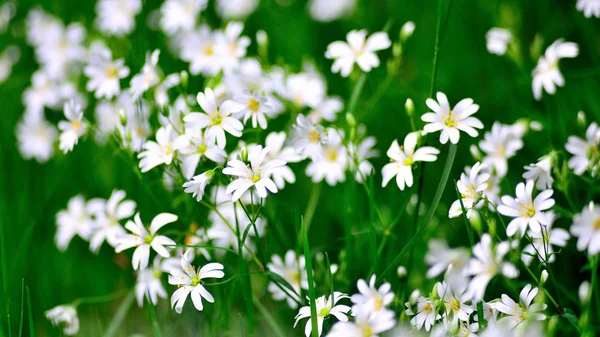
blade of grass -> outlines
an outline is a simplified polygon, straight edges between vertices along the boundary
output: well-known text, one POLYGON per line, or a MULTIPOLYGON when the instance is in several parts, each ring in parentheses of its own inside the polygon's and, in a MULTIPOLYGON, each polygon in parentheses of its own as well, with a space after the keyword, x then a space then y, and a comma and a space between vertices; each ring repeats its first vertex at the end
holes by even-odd
POLYGON ((28 287, 26 287, 27 304, 28 308, 28 313, 29 329, 30 337, 36 336, 35 331, 33 316, 33 309, 31 304, 31 300, 30 291, 28 287))
POLYGON ((12 335, 11 329, 10 308, 10 299, 8 295, 8 285, 7 262, 6 257, 5 236, 3 218, 3 216, 0 212, 0 258, 2 274, 2 283, 3 287, 2 291, 5 304, 5 308, 7 317, 7 326, 8 336, 11 337, 12 335))
POLYGON ((304 254, 306 262, 307 275, 309 290, 310 310, 311 314, 310 318, 312 329, 312 337, 318 337, 317 317, 316 306, 316 299, 312 266, 311 254, 310 249, 306 228, 304 224, 304 220, 302 217, 301 222, 302 233, 304 245, 304 254))
MULTIPOLYGON (((248 264, 244 258, 242 249, 244 245, 243 246, 242 238, 240 235, 240 225, 238 219, 236 215, 236 232, 238 240, 238 247, 239 251, 238 260, 239 269, 241 274, 240 280, 242 288, 243 295, 245 299, 246 309, 246 317, 248 324, 248 331, 250 335, 254 335, 254 306, 252 302, 252 294, 251 279, 249 273, 249 269, 248 264)), ((234 204, 235 215, 237 214, 237 206, 238 205, 234 204)))
POLYGON ((326 259, 326 265, 330 282, 330 289, 331 291, 330 296, 333 302, 334 296, 334 284, 332 275, 331 270, 330 259, 329 261, 328 253, 325 253, 326 259))
POLYGON ((21 304, 20 317, 19 328, 19 332, 18 336, 21 337, 22 335, 23 324, 24 308, 25 287, 24 282, 24 278, 22 278, 21 297, 21 304))
POLYGON ((134 291, 132 290, 129 294, 123 301, 114 315, 111 321, 107 330, 103 336, 106 337, 110 337, 115 336, 125 318, 128 311, 133 303, 134 299, 134 291))
POLYGON ((309 229, 320 198, 322 187, 322 183, 318 183, 312 185, 311 191, 308 203, 303 217, 307 230, 309 229))
POLYGON ((432 204, 419 228, 399 253, 378 278, 377 281, 381 280, 391 272, 398 264, 402 258, 408 251, 423 232, 428 226, 436 210, 446 185, 456 154, 457 148, 457 144, 450 144, 449 150, 444 169, 433 200, 432 204))
POLYGON ((155 337, 162 337, 159 324, 158 322, 156 313, 154 305, 151 300, 151 298, 149 292, 147 292, 145 297, 146 297, 147 302, 150 314, 150 317, 152 325, 153 333, 155 337))
MULTIPOLYGON (((376 207, 374 195, 373 180, 373 174, 369 178, 368 182, 371 193, 369 193, 369 213, 370 217, 369 228, 369 255, 371 267, 370 268, 370 274, 377 273, 377 250, 375 220, 375 215, 376 207)), ((385 226, 382 222, 380 226, 385 226)))
POLYGON ((275 336, 282 337, 286 337, 286 335, 283 331, 281 327, 279 325, 277 321, 264 306, 260 302, 257 298, 254 298, 254 304, 257 308, 266 321, 271 327, 273 331, 275 336))

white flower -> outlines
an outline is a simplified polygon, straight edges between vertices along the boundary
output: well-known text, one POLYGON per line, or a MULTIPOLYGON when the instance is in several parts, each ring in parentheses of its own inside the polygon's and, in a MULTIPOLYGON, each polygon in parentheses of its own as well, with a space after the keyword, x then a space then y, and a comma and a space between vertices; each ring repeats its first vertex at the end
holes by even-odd
POLYGON ((194 29, 198 15, 202 11, 206 8, 208 1, 206 0, 166 0, 160 7, 161 16, 160 21, 161 26, 166 33, 171 35, 179 31, 183 31, 186 32, 194 29))
POLYGON ((560 87, 564 86, 565 81, 558 65, 561 58, 573 58, 577 56, 579 51, 577 43, 571 42, 566 42, 562 39, 558 39, 547 48, 544 55, 542 55, 538 61, 538 63, 532 73, 533 77, 532 87, 534 96, 536 100, 540 100, 542 96, 542 87, 548 94, 553 95, 556 91, 556 86, 560 87))
POLYGON ((416 149, 420 131, 410 133, 405 137, 403 146, 399 146, 397 140, 394 140, 387 152, 387 155, 390 159, 390 163, 386 164, 382 169, 382 177, 383 175, 382 187, 385 187, 395 175, 397 185, 400 190, 404 190, 405 186, 411 187, 413 184, 412 165, 416 162, 421 161, 432 162, 436 160, 440 150, 427 146, 416 149))
POLYGON ((470 258, 470 254, 466 248, 450 248, 446 242, 442 240, 433 239, 428 242, 428 248, 427 253, 425 256, 425 261, 429 266, 426 275, 427 278, 433 278, 445 273, 444 276, 445 281, 453 289, 458 289, 464 286, 468 281, 467 277, 464 274, 465 268, 470 258))
POLYGON ((160 49, 156 49, 151 53, 147 52, 146 56, 146 60, 139 74, 134 75, 130 82, 130 91, 133 97, 133 100, 137 100, 142 94, 152 87, 158 84, 160 80, 157 70, 157 65, 160 53, 160 49))
POLYGON ((260 2, 257 0, 216 0, 216 11, 219 16, 224 19, 243 19, 250 15, 257 7, 260 2))
POLYGON ((522 176, 526 181, 529 180, 536 181, 536 188, 540 190, 550 189, 554 180, 551 175, 551 157, 547 156, 548 157, 543 158, 538 162, 524 167, 526 171, 522 176))
MULTIPOLYGON (((293 250, 288 250, 285 255, 283 261, 279 255, 272 255, 272 262, 267 265, 269 270, 279 275, 289 283, 297 294, 301 294, 301 289, 308 289, 308 285, 306 268, 304 255, 297 257, 293 250)), ((293 294, 287 288, 284 292, 278 284, 271 282, 268 286, 268 290, 274 299, 279 301, 285 299, 290 308, 295 309, 297 308, 297 304, 296 300, 301 300, 298 298, 294 299, 293 294)))
MULTIPOLYGON (((490 176, 489 173, 481 172, 484 167, 485 166, 478 162, 471 168, 467 167, 457 183, 457 187, 464 207, 467 211, 466 216, 470 219, 473 209, 479 207, 483 198, 484 193, 488 187, 488 183, 487 182, 490 176)), ((449 212, 449 217, 453 218, 460 216, 463 212, 461 205, 461 200, 455 200, 451 206, 449 212)))
POLYGON ((86 207, 86 204, 83 196, 77 195, 69 200, 66 210, 62 210, 57 213, 56 218, 57 232, 55 238, 55 242, 59 250, 64 251, 68 246, 73 237, 77 235, 83 239, 88 240, 92 232, 94 225, 93 221, 86 207))
POLYGON ((215 34, 213 34, 208 26, 203 25, 196 31, 186 34, 186 42, 181 47, 181 59, 190 63, 190 72, 193 76, 201 73, 208 76, 214 75, 218 73, 220 69, 220 64, 218 58, 220 56, 215 54, 215 34))
POLYGON ((351 143, 348 145, 348 149, 350 160, 350 171, 355 172, 354 178, 357 182, 362 183, 366 180, 368 176, 374 173, 374 168, 369 159, 379 156, 379 151, 373 148, 376 143, 376 138, 372 136, 363 139, 358 145, 351 143))
POLYGON ((534 187, 534 181, 528 181, 525 183, 519 183, 516 188, 516 198, 509 196, 504 196, 501 198, 502 204, 497 207, 499 213, 506 216, 515 218, 508 224, 506 232, 508 236, 512 236, 519 231, 521 237, 524 235, 528 227, 535 233, 541 232, 541 225, 548 225, 551 221, 544 212, 554 206, 555 202, 552 198, 553 190, 549 189, 540 192, 537 197, 533 198, 532 194, 534 187))
POLYGON ((86 89, 89 91, 95 91, 95 97, 98 98, 104 97, 110 99, 116 95, 118 95, 121 90, 119 80, 128 76, 129 74, 129 68, 123 65, 125 60, 121 59, 113 61, 111 52, 103 46, 99 46, 96 50, 96 54, 92 56, 89 64, 84 69, 85 75, 90 78, 87 84, 86 89))
MULTIPOLYGON (((321 337, 324 319, 332 315, 340 321, 343 322, 349 321, 347 315, 351 308, 345 305, 336 305, 338 301, 348 297, 347 295, 339 292, 334 292, 332 301, 332 295, 318 297, 315 301, 317 317, 316 316, 318 331, 317 335, 321 337)), ((299 311, 295 318, 294 328, 300 320, 304 318, 309 318, 305 327, 305 333, 306 337, 310 337, 312 330, 311 319, 312 321, 310 306, 303 306, 299 311)))
POLYGON ((537 320, 545 320, 546 316, 543 312, 547 306, 545 303, 537 303, 531 304, 538 292, 538 287, 532 289, 532 285, 528 284, 521 290, 519 298, 519 303, 517 303, 508 296, 504 294, 502 296, 502 302, 498 302, 496 305, 497 310, 507 315, 499 321, 499 324, 504 321, 508 322, 508 328, 512 329, 526 319, 537 320))
POLYGON ((593 255, 597 255, 600 251, 600 208, 596 207, 593 201, 588 206, 583 208, 582 212, 574 215, 573 219, 573 223, 570 229, 571 233, 574 236, 578 237, 577 244, 577 249, 581 251, 587 250, 588 254, 593 255))
POLYGON ((514 125, 504 125, 495 121, 492 127, 491 131, 484 134, 484 139, 479 142, 479 147, 485 152, 485 156, 482 162, 490 168, 495 170, 495 175, 499 177, 504 177, 508 170, 508 165, 507 160, 515 155, 523 146, 523 142, 521 138, 522 134, 514 125))
POLYGON ((391 283, 383 283, 379 288, 375 288, 376 276, 372 275, 368 285, 364 279, 359 279, 357 283, 357 288, 359 293, 351 296, 351 300, 353 303, 352 312, 356 314, 357 313, 363 312, 367 314, 378 314, 386 311, 388 305, 390 305, 393 300, 395 295, 391 290, 391 283))
POLYGON ((226 191, 229 194, 233 193, 232 198, 233 202, 237 201, 249 188, 254 187, 258 195, 262 198, 267 198, 267 190, 273 193, 277 193, 278 189, 270 176, 274 169, 286 165, 285 161, 278 159, 268 160, 266 156, 270 150, 269 148, 262 148, 262 145, 249 149, 248 154, 249 165, 238 159, 231 160, 227 163, 227 167, 223 169, 223 174, 239 177, 229 184, 226 191))
POLYGON ((17 125, 16 137, 18 142, 18 147, 22 157, 25 159, 29 159, 33 158, 42 164, 47 161, 54 155, 54 144, 58 136, 56 128, 51 123, 47 122, 41 114, 33 113, 25 113, 22 120, 17 125))
POLYGON ((115 249, 117 253, 136 246, 132 260, 132 265, 135 270, 144 270, 148 265, 151 247, 155 251, 160 255, 166 258, 170 256, 168 251, 163 245, 174 246, 176 243, 171 239, 165 236, 157 235, 157 231, 164 226, 170 223, 177 221, 178 217, 176 215, 168 213, 161 213, 154 217, 147 231, 141 220, 139 213, 134 216, 134 221, 128 221, 125 228, 133 234, 127 234, 120 238, 115 249))
POLYGON ((298 74, 293 74, 287 77, 284 88, 280 89, 283 97, 290 101, 299 108, 303 108, 307 107, 314 108, 318 107, 323 101, 325 97, 326 87, 323 78, 314 74, 306 73, 302 73, 298 74))
POLYGON ((568 141, 565 147, 567 151, 573 155, 568 162, 568 167, 572 169, 576 175, 582 175, 588 168, 594 174, 597 169, 600 158, 599 148, 600 144, 600 129, 596 122, 592 122, 586 131, 586 140, 576 136, 569 136, 568 141))
POLYGON ((196 176, 195 176, 189 181, 183 184, 182 186, 184 189, 185 193, 191 193, 194 198, 199 202, 203 197, 205 189, 212 179, 214 175, 214 171, 208 171, 196 176))
POLYGON ((119 238, 126 234, 120 223, 121 220, 129 218, 135 214, 136 202, 129 200, 124 200, 126 195, 125 191, 121 190, 114 190, 108 200, 94 199, 88 201, 88 210, 95 215, 95 227, 90 239, 90 250, 96 254, 105 240, 113 247, 117 245, 119 238))
POLYGON ((44 35, 44 39, 40 41, 40 45, 36 49, 36 58, 50 78, 57 80, 61 80, 66 78, 72 68, 79 68, 79 64, 87 55, 85 47, 81 44, 85 41, 86 30, 80 23, 72 23, 65 28, 60 21, 55 28, 55 30, 51 29, 44 35))
POLYGON ((6 30, 10 22, 15 15, 16 13, 16 7, 14 3, 10 2, 7 2, 0 6, 0 33, 4 33, 6 30))
POLYGON ((342 141, 342 137, 334 128, 329 128, 327 131, 327 143, 321 149, 321 153, 309 163, 306 169, 306 174, 312 178, 313 183, 321 182, 324 179, 330 186, 334 186, 339 182, 345 181, 345 174, 348 164, 348 157, 347 150, 342 141))
POLYGON ((486 34, 486 45, 489 52, 498 55, 502 55, 506 52, 507 46, 512 40, 512 36, 509 30, 501 28, 491 28, 486 34))
POLYGON ((294 125, 294 139, 293 144, 296 151, 305 157, 309 157, 317 160, 321 154, 322 146, 327 143, 327 131, 320 125, 316 125, 303 115, 299 114, 294 125))
POLYGON ((135 16, 141 11, 142 3, 140 0, 101 0, 96 3, 96 11, 97 15, 95 23, 96 27, 102 32, 107 35, 123 36, 132 32, 135 27, 135 16))
MULTIPOLYGON (((287 137, 285 132, 272 132, 268 134, 265 140, 265 147, 267 147, 271 150, 267 153, 267 159, 272 160, 277 159, 282 160, 288 163, 298 162, 302 159, 295 149, 284 145, 287 137)), ((274 182, 278 189, 284 188, 286 182, 294 184, 296 179, 294 173, 289 166, 284 165, 273 169, 271 175, 274 182)))
POLYGON ((491 301, 493 302, 483 302, 482 306, 483 308, 483 316, 488 325, 488 327, 492 327, 496 324, 498 315, 499 315, 499 311, 497 309, 497 302, 491 301))
POLYGON ((529 265, 535 255, 542 262, 554 262, 556 253, 554 250, 553 246, 565 247, 570 236, 567 230, 560 228, 552 228, 552 225, 556 217, 554 213, 550 211, 546 214, 550 221, 548 224, 543 226, 541 232, 528 231, 532 242, 525 247, 522 252, 521 258, 526 265, 529 265))
POLYGON ((202 131, 196 128, 187 128, 185 136, 188 138, 188 144, 179 150, 183 174, 189 180, 195 173, 196 169, 201 158, 206 158, 218 164, 222 164, 225 160, 227 156, 224 150, 216 145, 214 139, 207 139, 202 131))
POLYGON ((223 273, 224 266, 219 263, 209 263, 200 268, 196 271, 188 260, 189 249, 181 258, 181 270, 174 270, 169 277, 169 284, 176 285, 179 287, 171 296, 171 305, 177 313, 181 313, 187 297, 191 294, 191 298, 195 308, 199 311, 203 310, 202 297, 210 303, 214 303, 214 297, 208 292, 204 286, 204 280, 210 278, 224 278, 224 271, 223 273))
POLYGON ((419 330, 423 329, 423 328, 427 331, 429 331, 436 320, 440 319, 441 317, 437 312, 435 305, 433 301, 422 296, 420 296, 417 301, 417 314, 411 319, 410 323, 414 326, 419 330))
POLYGON ((75 307, 71 305, 60 305, 45 312, 45 317, 51 321, 54 326, 58 326, 62 328, 63 333, 68 336, 72 336, 76 335, 79 330, 79 321, 75 307))
POLYGON ((185 116, 184 119, 187 128, 205 128, 205 136, 211 139, 215 139, 218 146, 224 150, 226 143, 225 131, 236 137, 242 136, 243 124, 235 118, 230 116, 235 110, 236 104, 232 101, 226 101, 219 106, 214 93, 210 88, 206 88, 204 93, 200 92, 197 96, 197 101, 205 112, 192 112, 185 116))
POLYGON ((268 103, 267 97, 256 92, 251 93, 247 89, 233 98, 234 101, 240 105, 236 109, 240 109, 234 113, 243 119, 243 123, 246 123, 251 118, 253 128, 257 128, 258 124, 263 129, 267 129, 267 120, 265 116, 271 113, 272 109, 268 103))
POLYGON ((438 295, 443 302, 446 309, 446 316, 455 320, 459 320, 463 322, 469 322, 470 314, 475 310, 465 303, 471 299, 465 288, 464 284, 455 289, 445 282, 441 283, 439 281, 436 285, 438 295))
POLYGON ((144 151, 138 154, 138 158, 140 159, 139 166, 142 172, 147 172, 151 169, 161 164, 170 165, 173 159, 175 151, 180 149, 187 145, 184 137, 179 136, 173 130, 170 124, 165 127, 159 128, 156 133, 156 142, 152 141, 147 141, 144 145, 144 151))
POLYGON ((144 297, 148 295, 153 305, 156 306, 158 302, 158 298, 167 298, 167 293, 162 284, 161 279, 162 273, 166 271, 165 267, 169 260, 164 260, 164 264, 160 256, 155 257, 152 267, 147 269, 137 271, 137 278, 135 288, 135 293, 138 304, 139 307, 143 307, 144 297))
MULTIPOLYGON (((0 84, 6 81, 10 77, 14 64, 16 64, 19 59, 21 54, 20 50, 17 46, 13 45, 9 45, 4 51, 0 53, 0 84)), ((0 13, 0 22, 1 20, 1 11, 0 13)), ((1 30, 1 21, 0 23, 0 32, 1 30)), ((4 5, 10 4, 9 2, 4 5)))
POLYGON ((464 99, 460 101, 451 109, 447 98, 445 94, 438 92, 436 96, 437 102, 429 97, 426 101, 426 105, 434 112, 429 112, 420 117, 423 121, 429 123, 424 126, 424 131, 428 133, 436 132, 441 130, 440 141, 443 144, 447 143, 448 139, 454 144, 458 143, 460 135, 459 131, 465 132, 472 137, 475 137, 479 134, 475 128, 482 129, 483 125, 478 118, 470 117, 479 110, 479 105, 473 104, 473 100, 469 98, 464 99))
POLYGON ((355 322, 339 322, 335 323, 330 331, 325 337, 379 337, 381 333, 392 329, 396 324, 394 312, 390 310, 385 310, 379 313, 360 312, 355 315, 355 322))
POLYGON ((343 104, 342 100, 338 97, 330 97, 324 99, 320 104, 312 108, 308 115, 308 116, 314 123, 318 123, 322 120, 330 121, 331 122, 336 120, 338 114, 343 108, 343 104))
POLYGON ((328 45, 325 57, 331 59, 335 59, 331 69, 333 73, 340 72, 343 77, 348 77, 352 70, 355 63, 365 72, 369 72, 372 68, 376 68, 381 64, 375 52, 381 50, 385 50, 391 46, 391 42, 386 32, 378 32, 373 34, 367 39, 367 30, 352 30, 347 35, 347 42, 341 41, 332 42, 328 45))
POLYGON ((580 301, 582 305, 586 305, 589 301, 590 289, 590 282, 586 280, 581 283, 578 289, 578 296, 580 301))
POLYGON ((510 248, 508 242, 502 242, 493 248, 491 236, 487 233, 481 236, 481 241, 474 246, 473 252, 474 257, 468 263, 465 270, 465 275, 469 276, 473 276, 468 285, 467 292, 474 302, 483 300, 488 283, 495 275, 503 275, 508 278, 513 278, 517 277, 519 273, 515 266, 511 263, 503 261, 504 256, 507 254, 510 248))
POLYGON ((71 100, 64 104, 64 113, 67 121, 59 121, 58 128, 62 131, 59 137, 60 141, 59 148, 65 153, 70 152, 78 142, 79 138, 85 134, 87 130, 87 124, 83 119, 83 112, 81 104, 73 100, 71 100))
POLYGON ((219 69, 228 72, 239 66, 240 61, 246 54, 246 50, 250 43, 250 39, 245 36, 241 36, 244 27, 243 23, 231 21, 227 25, 224 31, 216 31, 215 36, 214 53, 218 55, 217 60, 219 65, 219 69))
POLYGON ((596 0, 577 0, 577 2, 576 6, 577 10, 583 12, 585 17, 589 18, 593 16, 599 19, 600 15, 600 1, 596 0))
POLYGON ((328 22, 339 19, 353 12, 356 6, 356 0, 311 0, 308 5, 308 9, 311 16, 314 20, 322 22, 328 22))

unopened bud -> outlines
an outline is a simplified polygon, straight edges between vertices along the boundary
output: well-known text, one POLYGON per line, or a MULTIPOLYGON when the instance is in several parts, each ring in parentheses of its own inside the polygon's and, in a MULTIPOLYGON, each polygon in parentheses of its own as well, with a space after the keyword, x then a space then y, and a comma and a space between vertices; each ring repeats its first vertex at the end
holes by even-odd
POLYGON ((189 76, 187 71, 183 70, 180 73, 180 78, 181 82, 180 82, 183 88, 187 88, 188 84, 189 76))
POLYGON ((256 34, 256 38, 258 47, 258 53, 259 57, 265 60, 267 59, 268 51, 268 37, 267 33, 263 30, 259 30, 256 34))
POLYGON ((243 162, 247 162, 248 158, 248 151, 246 147, 245 146, 241 148, 240 155, 241 159, 243 162))
POLYGON ((416 303, 418 299, 421 295, 420 291, 417 289, 416 289, 410 294, 409 301, 411 304, 415 304, 416 303))
POLYGON ((403 266, 399 266, 397 270, 397 275, 398 273, 399 278, 404 278, 406 276, 407 272, 406 268, 403 266))
POLYGON ((540 122, 536 121, 531 121, 529 124, 529 128, 535 131, 539 131, 538 132, 543 130, 543 126, 540 122))
POLYGON ((346 116, 346 120, 350 128, 355 128, 357 124, 355 117, 351 113, 347 113, 346 116))
POLYGON ((125 110, 122 108, 121 107, 118 111, 119 116, 121 125, 125 126, 126 124, 127 126, 127 116, 125 110))
POLYGON ((400 33, 400 41, 404 42, 409 38, 411 37, 415 29, 415 23, 411 21, 407 21, 402 27, 400 33))
POLYGON ((474 145, 471 145, 469 149, 471 154, 476 161, 481 161, 482 157, 482 154, 477 146, 473 144, 474 145))
POLYGON ((548 277, 548 273, 547 270, 544 269, 541 273, 540 280, 540 285, 546 284, 545 283, 548 277))
POLYGON ((577 115, 577 122, 580 127, 585 128, 587 124, 586 117, 585 113, 583 111, 579 111, 577 115))
POLYGON ((589 281, 585 281, 581 283, 581 284, 578 291, 579 298, 582 304, 585 305, 587 304, 589 297, 590 285, 589 281))
POLYGON ((414 113, 414 104, 411 98, 407 98, 406 102, 405 103, 405 108, 406 112, 409 117, 412 117, 414 113))
POLYGON ((338 271, 339 267, 337 264, 331 264, 330 267, 331 274, 335 274, 338 271))
POLYGON ((392 47, 392 49, 393 57, 396 59, 400 59, 402 55, 402 47, 400 44, 394 43, 392 47))

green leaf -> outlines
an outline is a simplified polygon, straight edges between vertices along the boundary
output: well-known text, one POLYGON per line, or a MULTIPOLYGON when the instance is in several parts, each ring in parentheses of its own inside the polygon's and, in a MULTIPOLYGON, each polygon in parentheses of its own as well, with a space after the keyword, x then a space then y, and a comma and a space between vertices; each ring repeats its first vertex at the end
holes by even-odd
POLYGON ((106 332, 104 333, 103 337, 110 337, 115 336, 125 318, 128 311, 133 303, 134 299, 134 292, 130 291, 129 295, 126 297, 113 316, 113 317, 106 332))
POLYGON ((28 316, 29 326, 30 336, 32 337, 36 335, 35 332, 34 322, 33 317, 33 309, 31 304, 31 300, 30 291, 28 287, 26 287, 26 291, 28 310, 28 316))
POLYGON ((306 262, 307 276, 309 288, 309 292, 310 308, 311 315, 310 319, 312 328, 312 337, 318 337, 317 317, 316 306, 316 299, 314 281, 313 275, 311 255, 309 243, 306 228, 304 224, 304 220, 302 217, 301 222, 301 228, 303 237, 304 253, 305 258, 306 262))
POLYGON ((147 302, 150 314, 151 321, 152 325, 153 333, 155 337, 162 337, 162 332, 161 334, 160 326, 158 322, 156 313, 154 305, 151 300, 149 292, 147 292, 146 295, 147 302))
POLYGON ((579 333, 581 333, 581 330, 577 316, 575 315, 571 309, 567 308, 565 308, 562 317, 563 317, 568 320, 571 324, 577 331, 579 333))

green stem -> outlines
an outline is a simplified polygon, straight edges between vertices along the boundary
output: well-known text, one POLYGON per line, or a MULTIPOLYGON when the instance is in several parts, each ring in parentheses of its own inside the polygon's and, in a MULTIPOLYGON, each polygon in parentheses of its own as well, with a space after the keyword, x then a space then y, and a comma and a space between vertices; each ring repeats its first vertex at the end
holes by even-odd
POLYGON ((450 144, 449 151, 444 169, 433 200, 432 204, 419 228, 400 252, 388 266, 384 272, 379 276, 378 280, 382 280, 386 275, 390 273, 392 269, 396 267, 404 255, 414 244, 416 240, 428 226, 435 213, 444 190, 453 164, 456 154, 457 148, 457 144, 450 144))
POLYGON ((127 294, 131 290, 125 289, 116 292, 98 296, 86 297, 78 298, 73 301, 72 305, 76 307, 82 304, 91 304, 108 302, 113 301, 127 294))
POLYGON ((126 317, 127 312, 133 303, 134 299, 134 291, 130 291, 129 295, 125 299, 119 307, 119 308, 113 317, 106 332, 104 333, 103 337, 111 337, 115 335, 123 321, 126 317))
POLYGON ((264 307, 256 297, 253 297, 253 301, 259 312, 262 314, 266 321, 271 327, 275 335, 279 337, 285 337, 286 335, 283 331, 283 330, 279 325, 277 321, 271 314, 268 309, 264 307))
POLYGON ((304 215, 304 222, 307 232, 308 232, 315 212, 319 201, 322 188, 322 183, 318 183, 312 185, 311 191, 306 209, 304 215))
POLYGON ((352 114, 353 114, 358 102, 358 100, 366 82, 367 73, 362 72, 355 86, 351 95, 350 101, 349 101, 347 113, 352 114))

